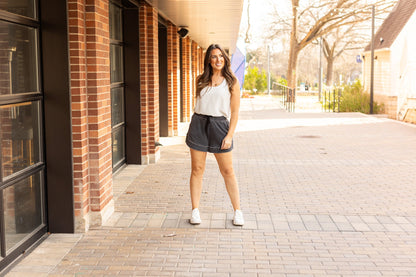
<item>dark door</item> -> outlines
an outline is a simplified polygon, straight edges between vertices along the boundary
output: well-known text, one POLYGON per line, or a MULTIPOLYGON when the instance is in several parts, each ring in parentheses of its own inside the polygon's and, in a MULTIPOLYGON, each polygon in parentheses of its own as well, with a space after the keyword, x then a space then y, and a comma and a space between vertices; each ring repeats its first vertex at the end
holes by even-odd
POLYGON ((168 73, 167 66, 168 68, 167 56, 168 52, 167 45, 167 27, 163 23, 159 22, 158 34, 159 46, 159 128, 160 136, 165 137, 169 136, 168 121, 168 73))

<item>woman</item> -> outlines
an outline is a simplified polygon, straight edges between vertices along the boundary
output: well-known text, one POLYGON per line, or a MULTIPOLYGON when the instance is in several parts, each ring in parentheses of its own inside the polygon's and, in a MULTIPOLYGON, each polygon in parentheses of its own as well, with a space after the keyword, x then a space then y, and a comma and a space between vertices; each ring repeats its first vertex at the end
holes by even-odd
POLYGON ((206 162, 207 152, 213 153, 215 156, 234 210, 233 224, 241 227, 244 223, 243 215, 240 209, 240 202, 238 184, 234 173, 232 161, 233 135, 237 124, 240 101, 240 89, 238 81, 232 72, 230 66, 230 60, 223 49, 217 44, 212 44, 207 49, 204 60, 204 72, 196 78, 196 103, 186 140, 187 145, 190 147, 192 170, 190 180, 190 190, 192 205, 192 213, 190 221, 191 224, 201 224, 199 209, 202 187, 202 180, 206 162))

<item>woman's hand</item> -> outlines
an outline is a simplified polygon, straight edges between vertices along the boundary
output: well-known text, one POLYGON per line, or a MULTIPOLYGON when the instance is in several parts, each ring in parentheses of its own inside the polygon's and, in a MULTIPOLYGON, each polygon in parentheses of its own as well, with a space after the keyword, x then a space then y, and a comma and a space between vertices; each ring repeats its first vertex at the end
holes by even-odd
POLYGON ((227 136, 223 139, 221 147, 222 150, 227 149, 229 149, 231 147, 232 143, 232 137, 227 136))

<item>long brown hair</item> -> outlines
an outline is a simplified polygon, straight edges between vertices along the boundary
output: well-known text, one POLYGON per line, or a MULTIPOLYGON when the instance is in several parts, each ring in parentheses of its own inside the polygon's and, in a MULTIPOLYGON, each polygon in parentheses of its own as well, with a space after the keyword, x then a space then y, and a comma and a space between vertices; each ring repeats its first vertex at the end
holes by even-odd
POLYGON ((215 49, 219 49, 223 55, 224 61, 224 66, 221 72, 222 76, 225 78, 230 91, 232 93, 232 88, 236 81, 236 77, 234 75, 231 70, 231 64, 230 60, 228 56, 221 46, 217 44, 211 44, 208 48, 205 55, 204 62, 204 70, 202 74, 197 77, 196 82, 196 96, 199 97, 202 89, 210 85, 212 79, 213 71, 212 67, 210 63, 211 56, 211 52, 215 49))

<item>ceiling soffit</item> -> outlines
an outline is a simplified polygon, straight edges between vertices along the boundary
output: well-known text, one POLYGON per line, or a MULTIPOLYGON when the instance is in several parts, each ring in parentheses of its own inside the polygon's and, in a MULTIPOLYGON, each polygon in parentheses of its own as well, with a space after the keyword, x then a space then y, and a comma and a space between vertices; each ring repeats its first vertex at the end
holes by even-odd
POLYGON ((153 7, 157 8, 160 14, 177 26, 185 26, 189 31, 189 37, 205 49, 212 43, 216 43, 229 50, 231 55, 234 51, 238 35, 243 5, 243 0, 164 0, 147 0, 153 7))

